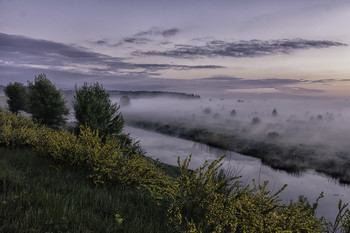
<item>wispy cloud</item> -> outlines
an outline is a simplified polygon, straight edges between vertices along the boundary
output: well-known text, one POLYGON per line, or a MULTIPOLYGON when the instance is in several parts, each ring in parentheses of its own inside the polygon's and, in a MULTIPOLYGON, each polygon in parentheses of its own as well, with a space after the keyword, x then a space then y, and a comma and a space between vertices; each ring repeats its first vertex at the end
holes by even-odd
MULTIPOLYGON (((194 65, 168 64, 164 63, 162 64, 146 63, 140 64, 128 62, 123 58, 119 57, 114 57, 98 53, 92 52, 84 48, 43 40, 38 40, 21 36, 11 35, 0 33, 0 64, 10 66, 16 67, 39 68, 49 70, 57 70, 88 74, 100 75, 118 75, 128 73, 131 75, 132 73, 154 75, 153 72, 168 69, 182 70, 199 69, 213 69, 224 68, 223 66, 211 65, 194 65)), ((102 40, 98 43, 104 43, 102 40)))
POLYGON ((146 31, 142 31, 135 34, 133 37, 137 37, 154 36, 158 36, 160 35, 164 37, 169 37, 174 36, 181 31, 177 28, 162 29, 155 27, 152 28, 146 31))
POLYGON ((197 65, 193 66, 183 65, 165 64, 135 64, 136 67, 155 71, 156 70, 161 70, 170 69, 181 70, 200 69, 214 69, 225 68, 224 66, 212 65, 197 65))
POLYGON ((251 40, 247 41, 231 42, 220 40, 212 40, 201 46, 193 45, 177 45, 172 49, 164 51, 153 50, 144 52, 142 51, 137 51, 133 54, 137 55, 160 56, 179 58, 213 57, 258 57, 279 54, 288 54, 296 51, 314 48, 318 49, 339 46, 348 46, 345 44, 332 41, 320 40, 290 39, 285 39, 281 40, 251 40))
MULTIPOLYGON (((112 43, 105 39, 98 40, 93 42, 94 44, 102 46, 107 46, 112 47, 119 46, 127 44, 131 44, 142 45, 150 43, 155 41, 155 38, 158 37, 158 39, 162 39, 169 38, 174 36, 180 32, 180 29, 176 28, 162 29, 155 27, 145 31, 141 31, 130 36, 123 38, 122 40, 115 43, 112 43)), ((165 44, 169 44, 171 42, 167 41, 161 41, 161 43, 165 44)))
MULTIPOLYGON (((40 73, 46 73, 61 87, 68 88, 72 88, 75 82, 79 83, 83 81, 92 82, 98 81, 108 86, 109 88, 131 90, 157 90, 180 91, 200 93, 231 93, 235 90, 261 89, 268 90, 276 89, 276 93, 296 93, 300 95, 310 93, 319 93, 323 90, 313 89, 308 89, 300 87, 304 84, 309 84, 313 82, 325 83, 334 81, 331 79, 318 80, 270 78, 258 79, 246 79, 229 76, 215 76, 210 78, 188 79, 167 79, 161 76, 161 72, 165 70, 189 70, 222 69, 226 67, 214 64, 202 65, 188 65, 168 63, 134 63, 121 57, 114 57, 98 53, 92 52, 85 48, 44 40, 38 40, 21 36, 0 33, 0 73, 1 81, 6 83, 14 80, 24 82, 31 79, 36 75, 40 73)), ((285 47, 298 49, 307 47, 306 43, 296 45, 292 43, 292 45, 282 45, 283 49, 285 47)), ((309 43, 309 46, 318 47, 331 46, 333 45, 325 43, 309 43)), ((212 45, 220 45, 225 43, 217 41, 212 45)))
POLYGON ((340 80, 332 79, 320 79, 318 80, 312 80, 309 82, 316 83, 321 83, 326 84, 338 81, 340 80))
POLYGON ((276 88, 281 91, 281 92, 293 94, 307 94, 307 95, 311 93, 317 93, 315 94, 321 93, 325 93, 326 91, 324 90, 308 88, 298 87, 278 87, 280 88, 276 88))

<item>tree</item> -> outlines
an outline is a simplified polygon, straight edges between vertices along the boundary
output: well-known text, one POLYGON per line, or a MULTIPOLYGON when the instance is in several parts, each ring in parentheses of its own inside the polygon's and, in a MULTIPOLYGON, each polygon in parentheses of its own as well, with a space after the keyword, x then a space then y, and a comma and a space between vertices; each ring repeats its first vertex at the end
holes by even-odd
POLYGON ((98 83, 88 86, 86 82, 79 90, 75 84, 75 102, 73 106, 75 113, 75 117, 80 125, 85 125, 89 126, 92 130, 97 130, 101 136, 112 135, 117 135, 121 133, 123 129, 124 124, 124 120, 122 115, 118 111, 120 107, 116 104, 112 104, 110 98, 110 94, 98 83))
POLYGON ((7 102, 9 110, 16 114, 18 114, 19 110, 26 110, 26 108, 28 96, 27 88, 21 83, 16 82, 14 83, 10 83, 6 86, 4 90, 5 94, 8 98, 7 102))
POLYGON ((45 74, 40 74, 35 78, 34 83, 28 81, 29 93, 29 111, 32 115, 33 120, 37 122, 42 123, 54 128, 58 128, 66 123, 66 117, 69 113, 69 110, 65 107, 65 102, 60 91, 56 89, 55 85, 47 78, 45 74))
POLYGON ((253 117, 252 122, 252 124, 257 124, 261 123, 261 119, 258 117, 253 117))
POLYGON ((273 117, 276 117, 278 114, 276 109, 273 109, 272 114, 273 117))
POLYGON ((203 112, 206 114, 210 114, 211 112, 211 111, 210 107, 205 107, 207 108, 204 108, 203 112))

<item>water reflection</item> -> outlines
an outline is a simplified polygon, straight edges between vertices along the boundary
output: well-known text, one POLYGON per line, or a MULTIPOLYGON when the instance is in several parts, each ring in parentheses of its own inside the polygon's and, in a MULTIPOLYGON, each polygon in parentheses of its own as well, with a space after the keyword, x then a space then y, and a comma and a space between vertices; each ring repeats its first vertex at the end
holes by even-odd
POLYGON ((178 156, 183 161, 189 154, 193 154, 190 166, 191 170, 197 168, 206 160, 211 161, 226 153, 227 156, 224 162, 224 167, 236 175, 242 176, 241 180, 246 184, 251 184, 254 178, 258 184, 269 179, 269 189, 273 191, 279 190, 284 184, 288 184, 286 190, 280 194, 282 200, 288 202, 290 199, 297 200, 299 195, 304 195, 309 201, 314 202, 321 192, 324 192, 324 198, 319 201, 319 207, 317 211, 317 216, 323 216, 330 220, 334 219, 337 213, 337 205, 340 198, 346 203, 350 201, 350 190, 349 186, 341 185, 335 180, 319 174, 314 171, 307 171, 297 175, 293 175, 283 171, 275 170, 267 166, 263 165, 259 159, 238 154, 233 152, 217 149, 206 145, 172 137, 131 127, 127 126, 124 132, 129 132, 133 138, 140 140, 140 145, 147 153, 146 155, 165 163, 176 165, 178 156))

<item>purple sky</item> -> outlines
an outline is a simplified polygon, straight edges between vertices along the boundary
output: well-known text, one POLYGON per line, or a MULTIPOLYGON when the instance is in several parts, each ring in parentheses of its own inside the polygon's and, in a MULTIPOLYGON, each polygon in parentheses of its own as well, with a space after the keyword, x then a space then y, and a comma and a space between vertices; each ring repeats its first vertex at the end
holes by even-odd
POLYGON ((168 1, 154 0, 143 1, 139 0, 118 1, 68 0, 53 1, 41 0, 0 0, 0 85, 6 85, 10 82, 33 80, 35 75, 45 73, 60 88, 73 88, 75 83, 92 82, 100 82, 108 89, 182 91, 201 94, 235 94, 260 93, 278 96, 286 95, 319 96, 350 96, 350 32, 347 27, 350 16, 350 1, 346 0, 249 0, 245 1, 237 0, 218 1, 206 0, 197 1, 191 0, 168 1))

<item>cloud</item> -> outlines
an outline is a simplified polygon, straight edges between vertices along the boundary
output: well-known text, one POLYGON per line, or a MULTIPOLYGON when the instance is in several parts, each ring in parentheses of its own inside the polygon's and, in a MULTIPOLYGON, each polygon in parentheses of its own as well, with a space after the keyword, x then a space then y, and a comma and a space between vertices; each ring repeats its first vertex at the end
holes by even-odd
POLYGON ((238 88, 246 88, 244 87, 255 88, 274 87, 279 86, 303 83, 307 82, 306 80, 298 79, 283 79, 275 78, 253 79, 248 79, 238 78, 227 76, 216 76, 212 77, 203 79, 203 81, 212 82, 216 82, 225 83, 225 85, 232 85, 238 88))
POLYGON ((179 29, 175 28, 170 28, 172 29, 168 29, 161 32, 161 34, 165 37, 170 37, 176 35, 179 31, 179 29))
POLYGON ((309 82, 316 83, 323 83, 327 84, 333 82, 339 81, 340 80, 332 79, 322 79, 318 80, 312 80, 309 82))
MULTIPOLYGON (((174 79, 158 78, 163 70, 222 69, 226 67, 212 64, 205 65, 160 64, 156 63, 143 63, 139 64, 130 62, 120 57, 114 57, 89 51, 85 48, 43 40, 38 40, 21 36, 11 35, 0 33, 0 76, 1 84, 5 84, 9 82, 18 81, 25 83, 27 80, 31 80, 40 73, 46 73, 51 80, 60 88, 72 88, 74 83, 91 82, 100 82, 110 89, 133 90, 150 90, 179 91, 195 93, 232 93, 232 90, 265 89, 276 89, 279 95, 284 93, 291 94, 296 93, 301 95, 309 93, 319 93, 323 91, 313 89, 306 89, 299 86, 305 83, 311 83, 311 80, 299 79, 282 79, 276 78, 254 79, 246 79, 229 76, 216 76, 208 78, 192 79, 174 79)), ((313 80, 316 82, 321 82, 321 80, 313 80)))
MULTIPOLYGON (((52 70, 100 76, 108 76, 129 74, 131 76, 134 74, 138 75, 141 74, 150 76, 159 75, 155 71, 170 69, 179 70, 202 69, 213 69, 224 68, 223 66, 211 65, 195 65, 193 66, 177 64, 138 64, 130 62, 126 62, 123 58, 110 56, 98 53, 92 52, 84 48, 54 42, 45 40, 38 40, 21 36, 0 33, 0 64, 15 68, 16 69, 20 67, 31 68, 40 68, 43 70, 52 70)), ((100 43, 108 43, 105 41, 100 41, 100 43)))
POLYGON ((129 37, 125 38, 120 42, 114 45, 117 46, 122 45, 126 43, 132 44, 136 44, 141 45, 149 43, 154 41, 155 40, 149 38, 153 38, 157 36, 160 36, 168 38, 169 37, 175 36, 180 30, 176 28, 165 29, 163 30, 156 27, 154 27, 149 30, 139 32, 129 37))
POLYGON ((141 32, 135 34, 133 37, 137 37, 152 36, 158 36, 160 35, 164 37, 169 37, 174 36, 181 31, 177 28, 163 29, 163 30, 156 27, 154 27, 149 30, 145 31, 141 31, 141 32))
POLYGON ((225 68, 224 66, 212 65, 198 65, 194 66, 182 65, 164 64, 135 64, 135 66, 140 68, 144 68, 148 70, 161 70, 170 69, 181 70, 200 69, 216 69, 225 68))
POLYGON ((21 36, 4 34, 5 33, 0 33, 0 40, 1 48, 0 59, 3 60, 12 61, 16 63, 37 63, 41 65, 61 65, 73 62, 77 63, 93 64, 100 60, 112 59, 114 61, 120 61, 123 59, 114 57, 112 58, 102 54, 91 52, 84 48, 72 46, 45 40, 41 40, 33 39, 21 36))
POLYGON ((98 40, 97 42, 96 40, 96 44, 101 45, 106 45, 109 43, 105 40, 98 40))
POLYGON ((319 93, 323 93, 327 92, 325 90, 315 89, 308 88, 296 87, 281 87, 277 88, 277 89, 284 92, 288 92, 292 94, 302 94, 319 93))
POLYGON ((279 54, 289 54, 298 50, 302 50, 314 48, 318 49, 339 46, 348 46, 345 44, 333 41, 321 40, 289 39, 284 39, 282 40, 269 40, 265 41, 261 40, 254 40, 234 42, 229 42, 221 40, 212 40, 201 46, 193 45, 176 45, 175 48, 165 51, 159 51, 155 50, 146 52, 138 51, 134 52, 135 55, 162 56, 178 58, 189 58, 212 57, 258 57, 279 54))
MULTIPOLYGON (((154 27, 146 31, 142 31, 128 37, 123 38, 122 40, 116 43, 109 43, 108 40, 102 39, 103 40, 94 41, 93 44, 112 47, 119 46, 126 44, 131 44, 142 45, 154 42, 154 37, 160 36, 166 38, 168 38, 174 36, 180 32, 180 29, 176 28, 162 29, 156 28, 158 27, 154 27)), ((162 41, 159 43, 164 44, 168 44, 172 42, 167 41, 162 41)))
POLYGON ((122 41, 126 43, 141 44, 146 44, 152 41, 151 39, 140 37, 130 37, 126 38, 122 41))

